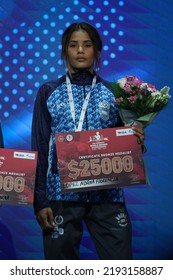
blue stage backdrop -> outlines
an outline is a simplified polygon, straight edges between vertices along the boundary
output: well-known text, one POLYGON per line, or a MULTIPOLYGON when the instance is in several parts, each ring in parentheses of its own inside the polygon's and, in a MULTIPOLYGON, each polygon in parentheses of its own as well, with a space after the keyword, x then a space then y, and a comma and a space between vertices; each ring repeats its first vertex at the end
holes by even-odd
MULTIPOLYGON (((0 0, 0 115, 6 148, 30 149, 31 122, 34 100, 38 89, 41 84, 51 79, 55 79, 65 73, 64 66, 60 58, 61 45, 60 38, 65 28, 71 23, 77 21, 86 21, 96 27, 100 33, 104 43, 100 73, 105 79, 115 80, 128 74, 136 75, 159 88, 168 85, 173 92, 172 78, 173 74, 173 58, 172 54, 173 38, 173 22, 172 18, 173 10, 172 0, 154 0, 150 1, 140 0, 126 0, 122 1, 114 0, 105 1, 79 0, 64 1, 58 0, 0 0)), ((169 106, 146 128, 146 144, 148 151, 144 157, 146 162, 151 187, 140 187, 125 189, 126 199, 133 226, 133 247, 134 259, 173 259, 173 212, 172 161, 173 157, 172 140, 173 106, 171 101, 169 106)), ((32 207, 13 206, 1 205, 0 210, 0 259, 44 259, 43 252, 41 231, 35 219, 32 207)), ((81 259, 94 259, 98 258, 88 233, 85 227, 81 248, 81 259)))

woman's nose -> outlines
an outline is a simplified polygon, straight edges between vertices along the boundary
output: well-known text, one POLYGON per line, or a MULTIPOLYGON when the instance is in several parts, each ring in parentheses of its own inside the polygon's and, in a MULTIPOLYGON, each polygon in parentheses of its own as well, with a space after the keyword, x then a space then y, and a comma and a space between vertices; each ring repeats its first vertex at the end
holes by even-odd
POLYGON ((84 51, 83 47, 80 45, 78 48, 78 52, 81 53, 85 52, 84 51))

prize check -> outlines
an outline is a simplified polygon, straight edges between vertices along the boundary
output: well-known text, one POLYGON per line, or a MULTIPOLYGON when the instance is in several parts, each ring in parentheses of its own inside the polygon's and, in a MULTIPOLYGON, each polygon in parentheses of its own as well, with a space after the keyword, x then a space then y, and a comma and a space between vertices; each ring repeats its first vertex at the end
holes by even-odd
POLYGON ((0 152, 0 204, 27 205, 32 205, 33 201, 34 185, 35 181, 35 177, 37 158, 37 152, 26 151, 24 150, 2 149, 1 147, 0 152))
POLYGON ((144 165, 142 155, 141 145, 137 143, 137 138, 133 133, 131 126, 126 127, 110 128, 107 129, 85 131, 77 132, 56 134, 56 144, 61 187, 61 192, 77 191, 81 191, 101 189, 145 184, 145 178, 144 165))

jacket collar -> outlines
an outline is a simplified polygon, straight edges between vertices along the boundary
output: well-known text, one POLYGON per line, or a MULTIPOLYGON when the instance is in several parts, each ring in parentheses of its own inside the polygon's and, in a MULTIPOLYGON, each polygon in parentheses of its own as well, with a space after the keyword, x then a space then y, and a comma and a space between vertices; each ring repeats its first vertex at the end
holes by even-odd
POLYGON ((67 73, 69 76, 72 84, 75 84, 83 86, 87 85, 91 85, 92 83, 93 77, 95 76, 95 72, 93 73, 89 72, 91 71, 80 70, 70 75, 71 74, 67 73))

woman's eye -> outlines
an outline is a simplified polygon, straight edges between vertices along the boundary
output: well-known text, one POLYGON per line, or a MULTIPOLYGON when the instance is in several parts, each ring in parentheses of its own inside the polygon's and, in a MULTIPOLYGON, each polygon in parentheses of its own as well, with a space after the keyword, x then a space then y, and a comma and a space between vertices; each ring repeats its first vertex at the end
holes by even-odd
POLYGON ((69 47, 72 48, 76 47, 76 45, 74 44, 70 44, 69 47))

